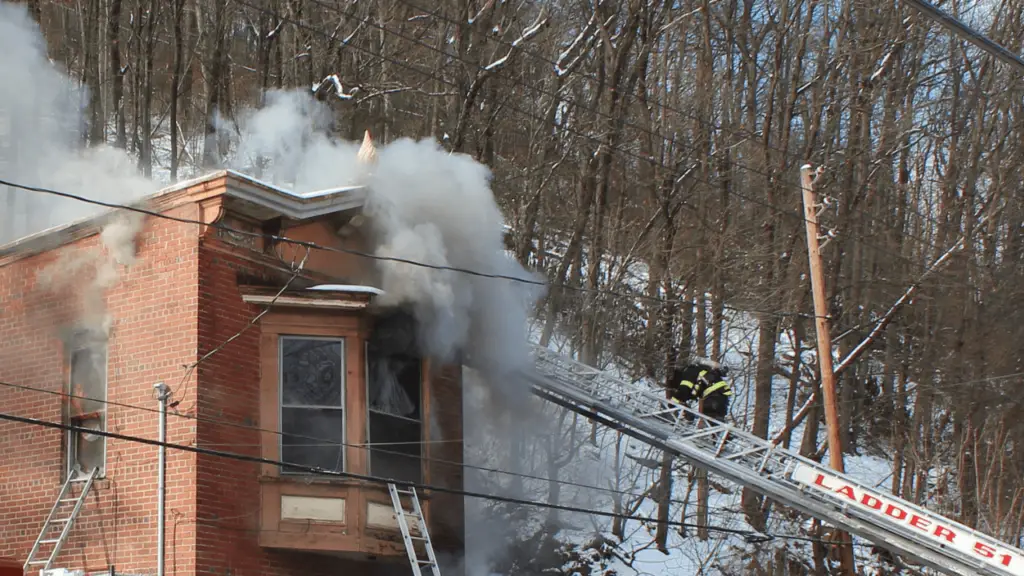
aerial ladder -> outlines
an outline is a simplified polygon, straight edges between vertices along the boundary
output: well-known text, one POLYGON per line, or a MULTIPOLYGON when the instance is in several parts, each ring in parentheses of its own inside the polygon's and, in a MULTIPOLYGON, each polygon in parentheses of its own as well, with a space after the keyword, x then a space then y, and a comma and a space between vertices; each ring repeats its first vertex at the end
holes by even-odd
POLYGON ((526 374, 534 394, 664 451, 674 454, 695 465, 748 487, 781 504, 870 541, 880 547, 934 569, 953 575, 1024 576, 1024 551, 864 483, 750 433, 671 402, 654 389, 620 380, 612 375, 566 357, 544 347, 534 345, 535 369, 526 374))

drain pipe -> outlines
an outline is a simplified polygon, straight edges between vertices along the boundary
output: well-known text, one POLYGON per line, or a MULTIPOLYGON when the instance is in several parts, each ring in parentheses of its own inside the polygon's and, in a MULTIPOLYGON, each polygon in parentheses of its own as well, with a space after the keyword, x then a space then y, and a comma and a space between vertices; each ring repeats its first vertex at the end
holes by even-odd
POLYGON ((159 430, 158 435, 160 443, 158 461, 158 512, 157 525, 158 529, 157 542, 158 547, 157 564, 157 576, 165 576, 165 569, 164 565, 165 555, 165 486, 166 464, 165 458, 166 452, 166 420, 168 401, 170 397, 170 389, 162 381, 153 385, 160 405, 159 420, 159 430))

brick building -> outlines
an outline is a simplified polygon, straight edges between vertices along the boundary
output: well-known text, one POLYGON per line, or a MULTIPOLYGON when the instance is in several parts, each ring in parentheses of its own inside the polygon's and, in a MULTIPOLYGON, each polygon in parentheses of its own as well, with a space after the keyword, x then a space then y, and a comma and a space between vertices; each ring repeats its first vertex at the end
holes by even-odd
MULTIPOLYGON (((461 370, 431 365, 387 332, 408 325, 401 314, 384 314, 374 306, 373 262, 338 252, 312 250, 297 276, 294 272, 306 249, 214 227, 145 216, 136 235, 120 233, 107 214, 28 237, 0 248, 0 412, 156 440, 159 422, 153 384, 164 381, 172 390, 174 406, 167 419, 167 442, 353 473, 389 477, 461 489, 462 423, 461 370), (189 370, 198 359, 216 348, 217 352, 189 370), (119 254, 134 240, 135 254, 119 254), (388 445, 385 450, 367 450, 367 444, 388 445), (266 309, 268 313, 246 330, 255 316, 266 309)), ((385 484, 309 475, 275 466, 169 449, 166 456, 165 573, 179 575, 408 574, 409 568, 385 484)), ((0 420, 0 556, 25 560, 67 475, 99 467, 100 473, 54 566, 89 573, 155 574, 157 561, 157 447, 133 442, 0 420)), ((150 199, 147 208, 168 216, 220 224, 237 231, 270 233, 340 248, 363 248, 361 189, 354 186, 301 197, 227 170, 163 190, 150 199)), ((430 492, 421 496, 430 533, 439 554, 461 555, 464 541, 463 504, 460 496, 430 492)))

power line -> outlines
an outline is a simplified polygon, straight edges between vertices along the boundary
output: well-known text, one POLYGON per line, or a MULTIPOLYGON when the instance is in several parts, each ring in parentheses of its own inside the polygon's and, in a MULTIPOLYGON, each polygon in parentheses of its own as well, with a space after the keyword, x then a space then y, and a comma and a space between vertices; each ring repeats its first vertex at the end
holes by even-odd
MULTIPOLYGON (((534 475, 495 468, 475 465, 434 457, 419 457, 422 461, 473 470, 559 484, 637 498, 647 497, 644 494, 565 480, 560 480, 534 475)), ((85 396, 64 393, 31 386, 0 381, 0 386, 15 389, 89 401, 109 406, 113 406, 153 413, 160 413, 158 409, 108 400, 101 400, 85 396)), ((338 441, 309 435, 288 433, 288 437, 319 442, 323 445, 341 448, 349 447, 382 454, 401 456, 409 456, 407 453, 374 447, 382 444, 358 444, 338 441)), ((225 419, 212 418, 174 411, 170 415, 198 422, 247 430, 254 432, 263 432, 285 437, 285 432, 230 421, 225 419)), ((400 444, 425 444, 429 442, 418 442, 414 443, 387 443, 387 445, 400 444)), ((683 501, 673 499, 672 502, 683 504, 683 501)))
POLYGON ((984 35, 974 30, 961 21, 926 0, 904 0, 915 8, 927 18, 937 23, 991 55, 1013 66, 1020 72, 1024 72, 1024 59, 984 35))
MULTIPOLYGON (((507 279, 542 286, 548 286, 548 284, 505 275, 484 273, 453 267, 428 265, 424 263, 414 263, 408 260, 396 258, 377 257, 381 259, 390 260, 442 270, 448 270, 486 277, 507 279)), ((282 15, 275 11, 250 4, 243 0, 233 0, 238 3, 296 26, 318 34, 332 40, 334 36, 323 30, 282 15)), ((375 54, 353 43, 350 47, 454 87, 458 85, 407 63, 375 54)), ((666 300, 639 294, 632 295, 607 290, 591 289, 563 285, 549 287, 567 289, 581 292, 601 294, 661 302, 666 300)), ((763 206, 783 215, 805 221, 804 215, 791 212, 769 203, 733 190, 731 194, 743 199, 763 206)), ((422 43, 356 15, 339 9, 331 10, 378 28, 383 32, 417 43, 422 43)), ((664 168, 678 174, 678 169, 672 168, 659 161, 612 145, 611 149, 635 158, 664 168)), ((892 255, 892 249, 875 245, 851 234, 850 238, 872 249, 892 255)), ((743 310, 727 307, 728 309, 772 315, 792 315, 810 317, 814 316, 800 313, 785 314, 774 312, 750 310, 743 310)), ((932 248, 942 250, 944 249, 924 239, 904 234, 903 237, 912 239, 932 248)), ((568 131, 605 146, 598 138, 563 126, 568 131)), ((511 106, 507 106, 525 117, 544 121, 527 111, 511 106)), ((762 173, 734 161, 733 164, 750 172, 774 178, 774 174, 762 173)), ((921 264, 897 253, 896 257, 914 265, 921 264)), ((711 182, 695 177, 691 173, 690 177, 696 181, 712 186, 711 182)), ((363 256, 355 251, 342 249, 347 253, 363 256)), ((249 233, 249 234, 277 239, 268 235, 249 233)), ((903 232, 894 225, 889 225, 894 231, 903 232)), ((915 212, 919 216, 934 223, 935 221, 915 212)), ((455 58, 457 57, 441 50, 442 54, 455 58)), ((428 49, 439 50, 435 47, 423 44, 428 49)), ((650 134, 665 139, 662 135, 650 132, 650 134)), ((799 188, 794 183, 788 187, 799 188)), ((242 231, 232 230, 237 233, 246 233, 242 231)), ((26 189, 30 189, 23 186, 14 186, 26 189)))
MULTIPOLYGON (((288 280, 274 296, 261 312, 252 318, 244 327, 189 365, 178 386, 179 389, 181 385, 189 377, 198 365, 221 350, 233 341, 238 338, 253 326, 265 315, 269 312, 280 297, 291 285, 301 273, 307 261, 310 254, 310 248, 306 247, 306 253, 288 280)), ((171 402, 170 406, 175 407, 181 400, 171 402)), ((183 396, 187 393, 188 387, 184 390, 183 396)), ((174 390, 171 391, 173 400, 174 390)))
POLYGON ((0 412, 0 420, 4 420, 65 431, 102 436, 108 438, 205 455, 253 463, 277 466, 299 472, 378 484, 394 484, 398 486, 519 505, 535 507, 649 523, 663 523, 669 526, 685 528, 701 528, 711 531, 742 536, 749 539, 776 538, 832 544, 824 540, 794 535, 772 534, 715 526, 708 526, 669 520, 663 522, 646 517, 622 514, 573 506, 508 497, 396 479, 384 478, 349 472, 329 470, 255 456, 166 442, 106 431, 102 431, 78 426, 0 412))
MULTIPOLYGON (((218 222, 209 223, 197 220, 161 213, 135 205, 108 202, 89 198, 79 195, 37 186, 28 185, 0 179, 0 184, 32 192, 48 194, 113 209, 121 209, 171 221, 209 227, 245 236, 271 240, 275 242, 295 245, 309 249, 321 250, 355 256, 372 260, 393 262, 442 271, 446 271, 493 279, 505 280, 542 287, 562 289, 570 291, 610 296, 626 299, 650 301, 665 304, 670 300, 639 293, 633 294, 610 290, 575 286, 564 284, 558 285, 516 276, 487 273, 460 267, 431 264, 404 258, 378 255, 350 248, 330 246, 264 232, 256 232, 234 228, 218 222)), ((772 311, 740 308, 724 304, 723 309, 738 312, 746 312, 780 317, 795 316, 807 318, 815 318, 813 314, 791 311, 772 311)))

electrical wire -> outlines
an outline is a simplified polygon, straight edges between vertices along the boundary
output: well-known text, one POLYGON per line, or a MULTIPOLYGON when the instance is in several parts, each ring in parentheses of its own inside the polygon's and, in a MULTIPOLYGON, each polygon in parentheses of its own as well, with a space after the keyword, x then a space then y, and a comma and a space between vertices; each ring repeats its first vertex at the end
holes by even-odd
MULTIPOLYGON (((560 480, 523 473, 432 457, 420 457, 422 461, 545 482, 553 482, 561 485, 638 498, 647 497, 640 493, 566 480, 560 480)), ((158 409, 110 400, 100 400, 78 395, 54 391, 27 385, 0 381, 0 385, 8 388, 82 400, 88 400, 106 405, 153 413, 160 413, 158 409)), ((288 434, 288 436, 304 440, 319 442, 324 446, 348 447, 390 455, 407 456, 406 453, 375 447, 382 445, 407 444, 428 444, 433 442, 399 443, 375 443, 359 444, 337 441, 315 436, 299 434, 288 434)), ((230 427, 280 436, 285 435, 280 431, 231 421, 224 419, 199 416, 175 411, 168 413, 172 416, 203 423, 230 427)), ((1009 379, 1024 377, 1024 372, 1018 372, 965 381, 931 384, 921 384, 917 386, 938 390, 978 384, 991 383, 1009 379)), ((838 404, 852 404, 858 400, 844 400, 838 404)), ((687 503, 677 499, 671 499, 671 503, 682 504, 687 503)), ((242 444, 214 444, 220 446, 242 446, 242 444)), ((783 409, 772 411, 777 414, 783 409)), ((244 446, 260 446, 245 444, 244 446)))
POLYGON ((683 528, 701 528, 709 531, 742 536, 751 539, 774 538, 832 544, 820 539, 796 535, 774 534, 715 526, 703 526, 691 523, 668 520, 663 521, 636 515, 628 515, 573 506, 509 497, 397 479, 384 478, 349 472, 329 470, 255 456, 166 442, 135 436, 86 428, 78 426, 0 412, 0 419, 18 423, 78 433, 86 433, 113 439, 194 453, 199 455, 210 456, 258 464, 272 465, 298 472, 383 485, 392 484, 402 487, 512 504, 542 508, 649 523, 654 523, 683 528))
MULTIPOLYGON (((424 263, 417 263, 404 259, 378 256, 377 258, 443 270, 450 270, 484 277, 499 278, 532 284, 546 286, 547 284, 526 279, 497 274, 489 274, 453 267, 428 265, 424 263)), ((609 295, 613 296, 664 302, 664 299, 638 294, 627 294, 619 292, 597 289, 591 289, 565 285, 550 287, 561 288, 576 291, 609 295)), ((242 0, 233 0, 238 3, 253 9, 276 17, 293 25, 330 37, 327 32, 283 16, 274 11, 249 4, 242 0)), ((765 206, 781 214, 805 220, 803 216, 796 214, 755 198, 734 191, 731 193, 743 199, 765 206)), ((426 75, 431 78, 444 82, 445 80, 396 60, 384 58, 390 62, 426 75)), ((617 151, 657 164, 668 170, 674 170, 664 164, 622 149, 613 147, 617 151)), ((850 237, 854 240, 873 249, 891 254, 891 249, 877 246, 861 238, 850 237)), ((734 310, 773 315, 790 315, 814 317, 803 313, 785 313, 750 310, 741 310, 729 307, 734 310)), ((33 191, 54 193, 54 191, 44 190, 37 188, 0 181, 14 187, 33 191)), ((908 235, 903 237, 911 238, 937 249, 940 248, 923 239, 908 235)), ((901 255, 894 256, 914 265, 919 265, 920 263, 901 255)), ((348 253, 360 256, 369 256, 364 254, 359 254, 355 251, 340 249, 348 253)), ((532 118, 536 118, 525 111, 516 109, 520 113, 532 118)), ((579 135, 597 141, 594 137, 579 132, 579 135)), ((276 238, 272 235, 248 233, 265 237, 276 238)), ((358 50, 366 50, 354 45, 352 47, 358 50)), ((710 185, 711 183, 703 180, 696 179, 710 185)), ((232 230, 237 233, 245 233, 244 231, 232 230)), ((386 29, 382 29, 386 32, 395 33, 386 29)), ((358 19, 358 16, 351 16, 358 19)))
MULTIPOLYGON (((173 400, 176 389, 181 387, 182 383, 189 384, 188 378, 199 364, 211 357, 247 331, 269 312, 280 297, 291 285, 301 273, 310 255, 310 248, 307 247, 304 257, 295 269, 291 276, 260 313, 253 317, 244 327, 189 365, 185 373, 179 382, 178 386, 171 390, 172 400, 169 404, 172 408, 177 406, 180 400, 173 400)), ((183 398, 187 393, 188 385, 182 393, 183 398)), ((189 409, 194 408, 195 404, 189 409)))
POLYGON ((980 49, 1014 67, 1020 72, 1024 72, 1024 60, 1018 55, 992 40, 985 35, 974 30, 933 4, 924 0, 905 0, 927 18, 939 24, 956 35, 972 43, 980 49))
MULTIPOLYGON (((633 294, 603 289, 582 287, 565 284, 550 284, 546 282, 511 275, 487 273, 460 267, 431 264, 405 258, 378 255, 355 249, 323 245, 314 242, 295 239, 275 234, 237 229, 218 222, 207 223, 203 221, 170 215, 143 208, 139 205, 108 202, 94 199, 75 194, 37 186, 28 185, 0 179, 0 184, 32 192, 47 194, 114 209, 120 209, 180 223, 204 226, 245 236, 270 240, 280 243, 295 245, 301 247, 355 256, 372 260, 393 262, 442 271, 455 272, 483 278, 506 280, 541 287, 554 288, 583 293, 618 297, 624 299, 649 301, 664 304, 677 302, 641 293, 633 294)), ((725 310, 781 317, 802 317, 810 319, 816 318, 814 314, 791 311, 772 311, 740 308, 722 304, 725 310)))
MULTIPOLYGON (((643 498, 645 494, 565 480, 560 480, 534 475, 433 457, 419 457, 421 461, 473 470, 545 482, 553 482, 557 484, 636 498, 643 498)), ((37 387, 0 381, 0 386, 25 391, 41 393, 80 400, 87 400, 105 405, 159 414, 159 409, 114 401, 94 399, 89 397, 43 389, 37 387)), ((174 411, 167 414, 169 415, 197 422, 247 430, 255 432, 268 433, 278 436, 285 436, 284 432, 217 418, 212 418, 174 411)), ((357 448, 369 452, 400 456, 409 456, 406 452, 377 448, 380 444, 360 444, 344 442, 309 435, 288 433, 288 437, 319 442, 324 446, 357 448)), ((433 442, 418 442, 405 444, 428 444, 433 442)), ((683 504, 683 501, 672 499, 674 503, 683 504)), ((226 444, 224 445, 242 446, 242 444, 226 444)))
MULTIPOLYGON (((249 4, 244 0, 233 0, 238 3, 253 9, 275 17, 284 22, 288 22, 297 27, 303 28, 329 38, 334 37, 325 31, 296 20, 280 15, 278 12, 249 4)), ((762 205, 778 213, 806 221, 804 216, 790 212, 779 207, 747 195, 732 190, 732 194, 748 201, 762 205)), ((453 267, 441 266, 439 267, 418 263, 416 264, 443 270, 450 270, 487 277, 509 279, 540 285, 547 284, 515 277, 510 277, 503 275, 495 275, 466 270, 453 267)), ((631 295, 603 290, 564 286, 551 286, 574 290, 626 297, 641 298, 663 302, 665 300, 643 295, 631 295)), ((407 68, 435 80, 447 83, 457 87, 456 84, 399 61, 371 54, 397 65, 407 68)), ((675 170, 663 163, 618 147, 610 147, 614 150, 660 166, 671 171, 675 170)), ((878 246, 868 242, 862 238, 852 237, 850 238, 872 249, 892 255, 892 249, 878 246)), ((912 239, 937 250, 944 250, 944 249, 924 239, 904 234, 903 237, 912 239)), ((337 9, 335 11, 374 26, 379 26, 371 21, 360 18, 356 15, 337 9)), ((512 107, 512 109, 529 118, 541 120, 527 111, 512 107)), ((389 29, 381 27, 381 31, 416 42, 416 40, 408 38, 389 29)), ((907 257, 898 254, 894 257, 915 265, 921 264, 907 257)), ((577 132, 573 133, 597 142, 596 138, 590 135, 577 132)), ((352 48, 369 53, 370 52, 356 45, 351 45, 352 48)), ((404 259, 393 259, 394 261, 412 264, 412 262, 404 259)), ((693 179, 711 186, 710 182, 697 178, 693 179)), ((23 189, 30 189, 23 186, 14 186, 23 189)), ((764 314, 774 314, 771 312, 757 312, 764 314)), ((801 187, 794 185, 787 185, 799 189, 801 187)), ((748 170, 753 170, 748 167, 739 166, 748 170)), ((893 227, 898 233, 903 231, 893 227)), ((774 177, 775 176, 761 173, 762 175, 774 177)), ((437 49, 428 45, 426 48, 437 49)), ((746 310, 752 313, 756 311, 746 310)), ((800 315, 798 312, 793 315, 800 315)), ((931 222, 935 222, 932 218, 931 222)))

